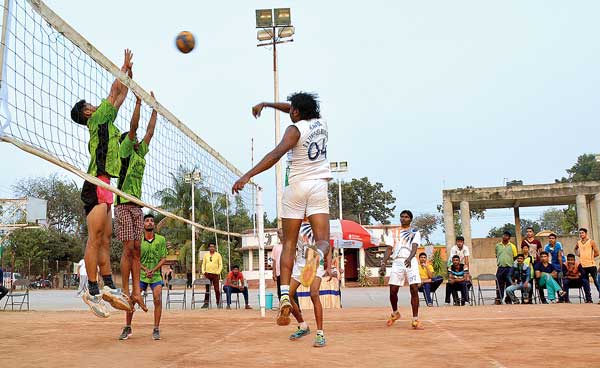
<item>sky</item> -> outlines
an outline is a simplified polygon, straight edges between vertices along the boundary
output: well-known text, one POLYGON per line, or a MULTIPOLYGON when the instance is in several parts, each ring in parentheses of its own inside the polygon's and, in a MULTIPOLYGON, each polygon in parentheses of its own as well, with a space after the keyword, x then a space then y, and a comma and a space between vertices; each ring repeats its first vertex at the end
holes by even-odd
MULTIPOLYGON (((596 142, 600 129, 596 121, 600 80, 600 47, 598 43, 600 2, 528 1, 509 0, 500 2, 462 1, 300 1, 181 1, 177 2, 104 0, 99 7, 96 2, 47 0, 48 5, 108 57, 120 66, 124 47, 134 51, 134 79, 147 90, 153 89, 159 101, 243 172, 250 168, 251 141, 254 137, 256 160, 269 151, 274 143, 273 113, 269 112, 256 121, 249 112, 253 104, 274 99, 271 49, 257 47, 254 10, 258 8, 290 7, 296 32, 293 42, 279 46, 280 98, 299 90, 319 93, 322 111, 329 124, 328 156, 331 161, 348 161, 350 169, 343 179, 366 177, 392 190, 397 200, 394 222, 403 208, 411 209, 415 214, 436 212, 444 188, 500 186, 507 180, 520 179, 526 184, 549 183, 562 176, 580 154, 600 152, 596 142), (184 29, 196 36, 196 49, 188 55, 181 54, 174 48, 174 36, 184 29)), ((3 174, 0 178, 0 196, 11 196, 11 185, 19 178, 56 172, 60 170, 3 142, 0 147, 3 174)), ((512 221, 512 210, 493 210, 485 221, 473 222, 473 236, 485 236, 490 227, 512 221)), ((265 205, 271 217, 275 214, 274 169, 255 178, 265 189, 265 205)), ((521 209, 521 217, 537 219, 543 208, 521 209)), ((431 239, 443 243, 443 232, 437 231, 431 239)), ((283 127, 290 123, 288 116, 282 115, 283 127)))

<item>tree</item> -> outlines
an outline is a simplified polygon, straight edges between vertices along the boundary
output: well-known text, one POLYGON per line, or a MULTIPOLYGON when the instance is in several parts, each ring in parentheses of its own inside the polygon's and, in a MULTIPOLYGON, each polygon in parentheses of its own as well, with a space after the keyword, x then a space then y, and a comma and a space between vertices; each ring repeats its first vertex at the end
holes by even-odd
POLYGON ((422 237, 426 240, 427 244, 430 244, 430 236, 435 230, 441 222, 441 217, 438 215, 428 213, 424 213, 415 217, 412 223, 416 228, 420 230, 422 237))
MULTIPOLYGON (((497 238, 502 237, 505 231, 509 231, 513 237, 516 233, 516 228, 514 224, 510 223, 507 223, 500 227, 494 227, 490 230, 488 234, 488 238, 497 238)), ((520 219, 521 229, 521 235, 524 236, 526 232, 527 227, 532 227, 535 234, 541 230, 541 225, 536 221, 531 220, 527 219, 520 219)))
POLYGON ((540 219, 540 225, 543 230, 549 230, 559 235, 565 235, 573 232, 577 227, 576 213, 568 208, 562 209, 551 208, 543 212, 540 219))
POLYGON ((568 177, 562 177, 561 179, 557 179, 556 182, 576 182, 587 181, 600 180, 600 162, 596 161, 595 155, 591 154, 583 154, 578 157, 576 163, 570 168, 566 170, 568 177))
POLYGON ((67 233, 79 235, 85 233, 83 204, 80 199, 80 190, 75 182, 66 179, 55 174, 53 174, 48 177, 34 177, 21 179, 15 184, 12 187, 16 195, 24 197, 36 197, 47 201, 47 208, 48 226, 62 233, 67 233))
MULTIPOLYGON (((393 195, 392 190, 385 191, 382 183, 377 182, 372 184, 366 176, 360 179, 353 179, 348 183, 342 183, 342 193, 343 217, 357 222, 361 224, 370 225, 372 220, 384 224, 390 224, 389 218, 393 217, 393 212, 396 208, 394 204, 396 199, 393 195)), ((332 218, 339 218, 338 184, 332 182, 329 186, 330 212, 332 218)))

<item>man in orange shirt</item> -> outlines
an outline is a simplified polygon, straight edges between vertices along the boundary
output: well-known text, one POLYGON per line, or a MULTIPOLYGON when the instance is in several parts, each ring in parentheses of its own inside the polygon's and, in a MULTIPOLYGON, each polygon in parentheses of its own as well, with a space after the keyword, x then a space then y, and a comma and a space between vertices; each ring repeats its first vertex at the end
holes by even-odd
POLYGON ((230 305, 231 303, 231 297, 232 293, 242 293, 244 297, 245 303, 245 309, 252 309, 248 302, 248 288, 244 285, 244 281, 243 274, 239 271, 239 267, 235 264, 227 275, 225 284, 223 287, 225 294, 226 292, 227 309, 231 309, 230 305))
POLYGON ((600 289, 597 277, 597 271, 595 259, 600 253, 595 241, 588 237, 588 230, 584 228, 580 228, 579 231, 580 238, 575 247, 575 253, 579 258, 584 271, 582 278, 589 280, 590 275, 591 276, 600 296, 600 289))

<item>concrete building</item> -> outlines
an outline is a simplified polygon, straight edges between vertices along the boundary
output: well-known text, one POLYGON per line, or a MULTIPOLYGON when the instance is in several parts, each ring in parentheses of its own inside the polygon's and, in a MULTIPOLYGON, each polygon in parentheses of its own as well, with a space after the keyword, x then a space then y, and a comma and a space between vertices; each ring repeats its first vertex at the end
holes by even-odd
MULTIPOLYGON (((446 246, 448 250, 455 243, 454 212, 459 210, 462 230, 466 245, 473 250, 473 241, 471 233, 471 221, 470 210, 477 209, 513 208, 516 231, 516 243, 518 247, 521 242, 520 216, 519 209, 523 207, 566 205, 576 204, 577 210, 578 227, 587 228, 592 238, 599 238, 600 232, 600 181, 587 181, 589 182, 523 185, 500 187, 452 189, 443 191, 443 206, 446 246)), ((477 258, 476 254, 471 255, 471 271, 473 275, 484 273, 495 273, 496 266, 494 258, 477 258)))

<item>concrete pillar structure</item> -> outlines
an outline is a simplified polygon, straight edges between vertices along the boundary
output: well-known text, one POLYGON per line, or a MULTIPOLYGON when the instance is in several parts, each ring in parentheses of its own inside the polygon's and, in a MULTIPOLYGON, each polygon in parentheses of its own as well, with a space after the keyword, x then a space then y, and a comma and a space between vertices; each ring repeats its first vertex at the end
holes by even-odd
POLYGON ((515 234, 516 244, 515 244, 519 250, 519 248, 522 240, 522 231, 520 221, 520 211, 518 206, 514 207, 515 230, 515 234))
POLYGON ((461 218, 462 234, 465 239, 465 244, 472 253, 472 249, 473 251, 472 244, 471 221, 470 206, 468 201, 460 201, 460 214, 461 218))
POLYGON ((251 249, 248 250, 249 267, 248 271, 253 271, 253 250, 251 249))
POLYGON ((578 226, 580 228, 586 228, 589 232, 590 227, 590 223, 589 221, 587 203, 585 195, 579 193, 576 197, 576 207, 578 226))
POLYGON ((595 230, 594 236, 596 241, 600 240, 600 193, 599 193, 594 196, 594 201, 593 205, 591 209, 592 211, 593 216, 594 214, 592 221, 594 225, 594 232, 595 230))
POLYGON ((444 223, 445 235, 447 254, 449 254, 451 248, 454 244, 455 240, 454 215, 453 206, 451 200, 448 198, 443 198, 443 211, 444 223))
POLYGON ((366 267, 366 254, 365 249, 361 247, 359 250, 359 269, 362 267, 366 267))

